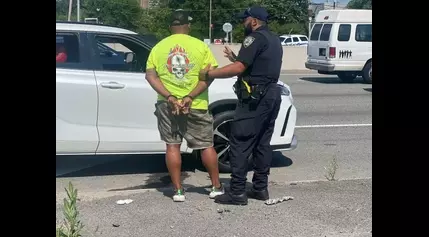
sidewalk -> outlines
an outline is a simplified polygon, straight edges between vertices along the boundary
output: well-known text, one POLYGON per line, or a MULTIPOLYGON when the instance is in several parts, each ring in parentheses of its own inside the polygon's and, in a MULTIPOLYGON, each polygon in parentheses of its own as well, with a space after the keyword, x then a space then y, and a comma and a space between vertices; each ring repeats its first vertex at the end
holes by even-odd
MULTIPOLYGON (((372 179, 364 180, 335 181, 329 182, 298 183, 294 185, 281 185, 271 184, 270 189, 271 198, 286 196, 293 196, 295 199, 267 207, 262 201, 249 200, 249 205, 244 207, 219 205, 208 199, 207 192, 204 188, 194 188, 187 191, 186 202, 182 203, 175 203, 167 196, 163 196, 166 189, 127 195, 121 195, 89 201, 81 200, 78 205, 84 226, 83 236, 132 237, 172 236, 183 237, 224 237, 242 236, 251 237, 271 236, 275 237, 282 236, 307 237, 318 236, 372 236, 372 179), (125 205, 119 205, 115 202, 121 199, 133 199, 132 203, 125 205)), ((57 219, 62 219, 61 207, 57 202, 57 219)))

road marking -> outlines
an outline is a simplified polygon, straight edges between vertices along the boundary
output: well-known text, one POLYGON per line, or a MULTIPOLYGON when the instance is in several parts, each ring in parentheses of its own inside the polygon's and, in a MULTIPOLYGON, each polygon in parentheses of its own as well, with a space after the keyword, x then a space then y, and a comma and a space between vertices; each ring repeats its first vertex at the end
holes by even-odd
POLYGON ((327 128, 344 127, 369 127, 373 125, 371 124, 334 124, 332 125, 298 125, 294 127, 297 128, 327 128))
POLYGON ((314 74, 295 74, 283 73, 279 75, 286 76, 318 76, 322 77, 331 76, 333 75, 314 74))

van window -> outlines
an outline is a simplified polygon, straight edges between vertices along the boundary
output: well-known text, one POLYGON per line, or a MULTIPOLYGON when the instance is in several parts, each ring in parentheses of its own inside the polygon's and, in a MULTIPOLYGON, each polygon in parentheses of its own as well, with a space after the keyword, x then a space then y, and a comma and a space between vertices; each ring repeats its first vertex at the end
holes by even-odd
POLYGON ((285 43, 288 43, 292 42, 291 38, 286 38, 285 43))
POLYGON ((310 36, 310 40, 317 41, 319 38, 320 31, 322 27, 322 24, 315 24, 313 27, 313 29, 310 36))
POLYGON ((372 24, 358 24, 356 28, 355 39, 356 41, 361 42, 372 42, 372 24))
POLYGON ((293 38, 293 42, 299 42, 299 41, 298 37, 293 37, 292 40, 293 38))
POLYGON ((323 41, 329 41, 331 31, 332 27, 332 24, 324 24, 320 35, 320 39, 318 40, 323 41))
POLYGON ((351 32, 351 25, 349 24, 340 24, 338 33, 338 37, 337 40, 340 41, 349 41, 351 32))

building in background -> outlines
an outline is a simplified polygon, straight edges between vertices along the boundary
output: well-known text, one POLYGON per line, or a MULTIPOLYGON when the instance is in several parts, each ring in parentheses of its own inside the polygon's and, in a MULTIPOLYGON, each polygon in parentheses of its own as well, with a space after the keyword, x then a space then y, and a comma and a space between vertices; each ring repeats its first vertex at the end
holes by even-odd
POLYGON ((157 6, 159 4, 159 0, 137 0, 140 2, 140 6, 144 9, 152 8, 157 6))
POLYGON ((137 0, 140 2, 140 6, 144 9, 147 9, 148 7, 149 0, 137 0))

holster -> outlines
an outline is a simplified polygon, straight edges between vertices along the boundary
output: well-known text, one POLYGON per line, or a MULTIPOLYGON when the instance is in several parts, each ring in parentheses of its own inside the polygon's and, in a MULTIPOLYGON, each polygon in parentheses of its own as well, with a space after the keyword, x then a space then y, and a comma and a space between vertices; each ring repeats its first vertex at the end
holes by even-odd
POLYGON ((251 91, 248 90, 243 82, 244 81, 240 78, 234 83, 233 88, 233 89, 235 93, 236 94, 239 101, 245 100, 249 100, 251 97, 251 91))
POLYGON ((246 81, 241 78, 239 78, 235 83, 233 87, 234 91, 237 96, 238 100, 242 101, 245 100, 259 101, 265 94, 267 90, 267 85, 249 85, 246 81))

